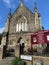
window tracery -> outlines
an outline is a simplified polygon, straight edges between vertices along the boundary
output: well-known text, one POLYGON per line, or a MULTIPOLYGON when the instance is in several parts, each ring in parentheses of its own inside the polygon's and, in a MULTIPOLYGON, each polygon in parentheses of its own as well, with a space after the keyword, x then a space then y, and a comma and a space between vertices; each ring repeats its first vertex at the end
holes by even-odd
POLYGON ((16 32, 23 31, 27 31, 27 20, 25 16, 24 16, 20 18, 16 24, 16 32))

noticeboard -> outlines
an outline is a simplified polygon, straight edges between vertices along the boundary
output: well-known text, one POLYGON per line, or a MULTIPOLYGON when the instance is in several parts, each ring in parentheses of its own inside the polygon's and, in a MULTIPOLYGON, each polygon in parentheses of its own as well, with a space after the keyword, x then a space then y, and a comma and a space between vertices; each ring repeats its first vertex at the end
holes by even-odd
POLYGON ((32 56, 28 55, 21 55, 21 57, 20 55, 21 59, 25 60, 32 61, 32 56))

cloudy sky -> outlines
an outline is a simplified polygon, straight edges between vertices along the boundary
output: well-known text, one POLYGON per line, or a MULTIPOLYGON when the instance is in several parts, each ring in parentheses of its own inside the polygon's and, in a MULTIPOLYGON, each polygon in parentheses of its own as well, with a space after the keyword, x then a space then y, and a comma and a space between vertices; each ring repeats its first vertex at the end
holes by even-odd
MULTIPOLYGON (((26 7, 28 7, 33 13, 34 3, 35 2, 36 2, 38 10, 41 15, 41 17, 42 25, 43 25, 45 30, 49 30, 49 0, 24 0, 24 3, 26 7)), ((12 15, 17 8, 20 3, 20 0, 0 0, 0 32, 1 34, 4 29, 5 25, 5 24, 8 14, 10 10, 11 7, 11 9, 12 15)))

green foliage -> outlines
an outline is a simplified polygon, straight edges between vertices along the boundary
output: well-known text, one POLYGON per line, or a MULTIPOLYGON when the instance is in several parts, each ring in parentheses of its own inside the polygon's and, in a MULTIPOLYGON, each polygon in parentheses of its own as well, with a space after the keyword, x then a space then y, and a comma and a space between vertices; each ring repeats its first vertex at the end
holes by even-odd
POLYGON ((26 65, 26 63, 22 60, 16 57, 14 57, 16 58, 12 60, 12 65, 26 65))

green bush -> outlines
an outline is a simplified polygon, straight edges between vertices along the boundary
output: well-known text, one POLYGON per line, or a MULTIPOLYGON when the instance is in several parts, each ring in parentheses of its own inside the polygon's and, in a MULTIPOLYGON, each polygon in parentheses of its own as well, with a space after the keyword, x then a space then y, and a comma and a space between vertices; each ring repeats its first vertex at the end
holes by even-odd
POLYGON ((27 65, 25 64, 27 63, 22 60, 16 57, 16 58, 12 60, 12 65, 27 65))

